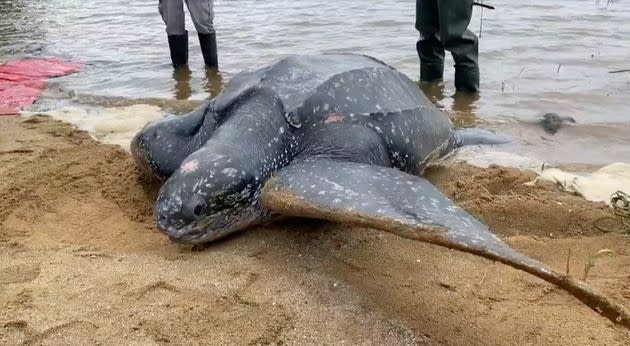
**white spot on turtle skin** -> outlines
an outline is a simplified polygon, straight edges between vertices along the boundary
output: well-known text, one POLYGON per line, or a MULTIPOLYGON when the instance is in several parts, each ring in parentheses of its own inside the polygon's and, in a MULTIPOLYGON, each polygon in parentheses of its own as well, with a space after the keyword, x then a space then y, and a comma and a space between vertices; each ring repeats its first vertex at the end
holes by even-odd
POLYGON ((222 173, 229 177, 235 177, 237 172, 239 171, 234 168, 229 167, 222 170, 222 173))

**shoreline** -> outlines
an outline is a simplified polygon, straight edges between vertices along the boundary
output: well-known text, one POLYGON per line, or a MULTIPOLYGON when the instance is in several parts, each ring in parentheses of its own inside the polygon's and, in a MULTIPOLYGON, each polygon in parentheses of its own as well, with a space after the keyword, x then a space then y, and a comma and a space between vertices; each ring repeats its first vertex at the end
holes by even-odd
MULTIPOLYGON (((0 118, 0 306, 0 324, 5 328, 1 343, 144 343, 165 344, 185 340, 191 343, 241 343, 245 344, 286 343, 451 344, 513 344, 515 339, 535 344, 601 344, 622 345, 630 343, 630 333, 604 319, 567 294, 538 279, 514 269, 473 256, 399 238, 371 230, 355 229, 309 220, 290 220, 248 230, 200 250, 173 244, 154 230, 151 213, 157 187, 138 175, 129 154, 119 147, 96 142, 89 134, 47 117, 21 118, 0 118)), ((444 193, 488 225, 510 245, 557 268, 565 268, 569 249, 571 274, 579 277, 589 256, 607 247, 617 254, 599 258, 589 274, 588 282, 628 307, 630 303, 627 284, 630 277, 630 239, 597 231, 591 222, 607 213, 604 203, 593 203, 558 189, 553 183, 538 182, 534 187, 522 184, 533 179, 532 173, 512 168, 479 168, 458 162, 430 168, 426 175, 444 193)))
MULTIPOLYGON (((543 180, 554 183, 560 182, 566 191, 578 194, 588 200, 609 203, 612 195, 617 191, 630 192, 630 164, 619 160, 605 161, 598 164, 592 163, 576 163, 572 161, 551 163, 542 160, 536 152, 526 149, 528 140, 523 141, 513 138, 513 142, 498 146, 472 146, 461 148, 444 160, 439 161, 455 161, 482 168, 498 166, 517 168, 524 171, 532 171, 538 175, 531 180, 543 180)), ((135 99, 115 98, 90 95, 82 95, 68 100, 42 99, 40 104, 22 113, 22 117, 43 115, 72 124, 81 130, 87 131, 95 139, 106 144, 116 144, 129 151, 128 144, 136 133, 148 122, 162 117, 167 114, 184 114, 194 109, 199 105, 199 101, 191 101, 156 99, 135 99)), ((456 124, 458 114, 443 109, 456 124)), ((541 141, 550 143, 551 139, 541 137, 541 141)), ((558 149, 560 142, 552 150, 558 149)), ((533 128, 539 125, 528 124, 533 128)), ((53 95, 55 91, 47 90, 53 95)), ((562 131, 572 130, 568 128, 562 131)), ((501 130, 495 130, 502 134, 501 130)))

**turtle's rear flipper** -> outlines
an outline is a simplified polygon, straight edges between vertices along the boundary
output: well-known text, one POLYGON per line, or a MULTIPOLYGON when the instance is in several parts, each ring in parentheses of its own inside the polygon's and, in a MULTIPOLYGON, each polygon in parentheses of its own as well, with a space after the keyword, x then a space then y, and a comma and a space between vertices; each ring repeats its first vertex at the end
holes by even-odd
POLYGON ((630 314, 626 308, 592 289, 585 283, 555 271, 544 264, 517 252, 491 233, 487 227, 450 201, 427 180, 395 169, 327 159, 312 159, 293 164, 280 171, 265 184, 262 197, 264 206, 283 215, 324 219, 336 222, 373 228, 393 233, 403 237, 459 250, 501 262, 535 275, 566 290, 590 307, 616 323, 630 327, 630 314))
POLYGON ((454 133, 456 141, 458 147, 466 146, 479 145, 498 145, 505 144, 510 142, 510 138, 495 133, 484 129, 472 127, 473 128, 460 128, 455 130, 454 133))

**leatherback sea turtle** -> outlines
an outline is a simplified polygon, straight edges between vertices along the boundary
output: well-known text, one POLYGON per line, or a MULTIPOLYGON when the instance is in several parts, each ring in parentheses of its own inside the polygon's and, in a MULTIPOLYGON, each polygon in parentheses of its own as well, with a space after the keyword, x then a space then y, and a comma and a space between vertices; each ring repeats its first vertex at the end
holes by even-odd
POLYGON ((367 56, 351 54, 318 54, 286 57, 269 66, 235 75, 220 94, 189 114, 169 117, 148 124, 132 141, 132 151, 137 164, 149 173, 166 180, 159 193, 155 209, 157 227, 173 241, 191 244, 206 243, 279 215, 317 218, 380 229, 406 237, 468 252, 505 263, 533 274, 568 290, 581 300, 610 318, 629 322, 627 309, 603 299, 584 284, 515 251, 490 232, 486 226, 455 205, 419 174, 429 163, 463 145, 501 143, 502 139, 480 130, 454 130, 448 117, 428 100, 413 81, 383 62, 367 56))

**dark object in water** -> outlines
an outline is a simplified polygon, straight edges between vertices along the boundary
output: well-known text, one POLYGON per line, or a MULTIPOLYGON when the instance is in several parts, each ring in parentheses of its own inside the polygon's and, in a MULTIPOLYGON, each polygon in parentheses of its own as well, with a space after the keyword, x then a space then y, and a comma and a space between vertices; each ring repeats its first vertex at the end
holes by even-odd
POLYGON ((554 134, 558 132, 565 122, 576 123, 576 122, 572 117, 566 116, 561 116, 556 113, 546 113, 540 117, 538 122, 543 128, 547 133, 554 134))

